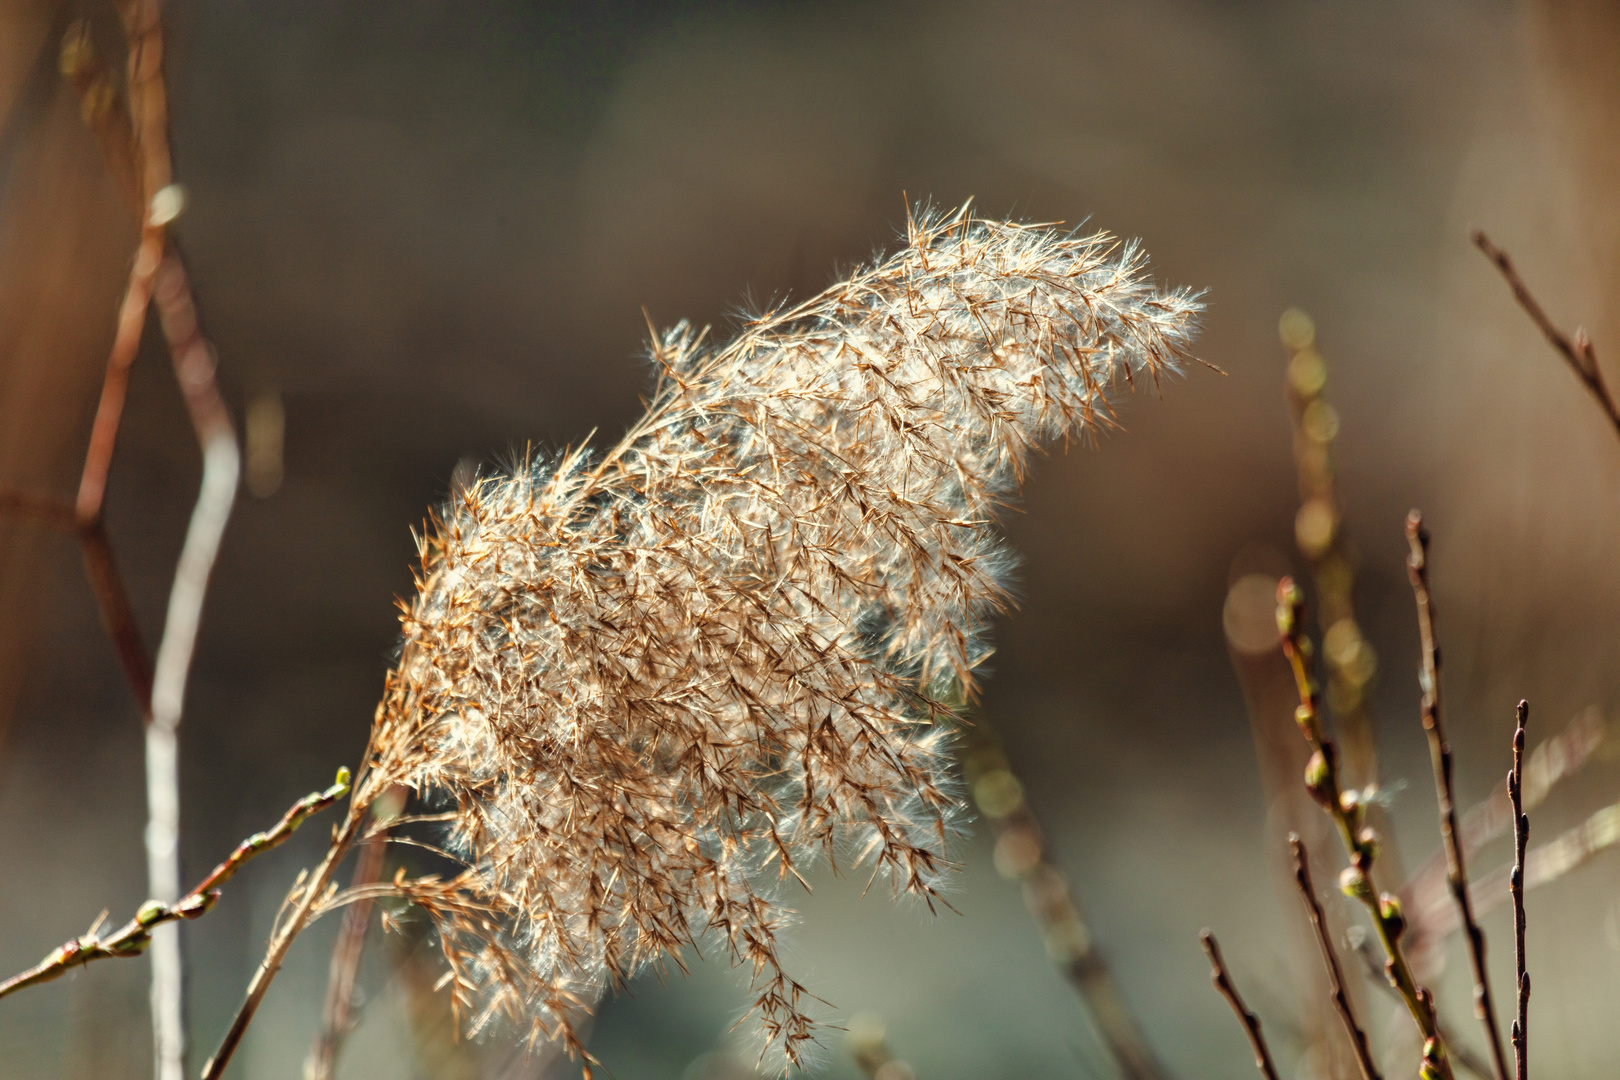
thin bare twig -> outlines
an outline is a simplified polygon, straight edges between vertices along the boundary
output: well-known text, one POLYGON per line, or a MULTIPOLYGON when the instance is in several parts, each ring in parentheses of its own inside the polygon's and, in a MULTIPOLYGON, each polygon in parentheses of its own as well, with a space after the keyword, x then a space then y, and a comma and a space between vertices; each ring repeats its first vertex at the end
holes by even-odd
MULTIPOLYGON (((330 963, 327 991, 322 1014, 322 1023, 304 1067, 305 1080, 326 1080, 330 1077, 343 1040, 353 1026, 354 993, 373 901, 369 895, 347 907, 330 963)), ((350 888, 357 889, 376 883, 380 878, 386 855, 386 830, 368 838, 358 857, 350 888)))
MULTIPOLYGON (((1582 768, 1607 735, 1600 711, 1590 706, 1577 714, 1559 733, 1541 742, 1527 758, 1522 796, 1525 812, 1534 809, 1558 783, 1582 768)), ((1447 864, 1445 851, 1439 849, 1412 875, 1402 890, 1411 935, 1418 939, 1451 932, 1455 925, 1441 920, 1455 917, 1446 882, 1447 864)), ((1514 814, 1506 789, 1496 789, 1460 819, 1460 840, 1464 854, 1471 859, 1489 842, 1512 830, 1514 814)), ((1502 900, 1485 887, 1492 875, 1471 880, 1470 892, 1476 916, 1481 917, 1502 900)), ((1534 888, 1538 884, 1537 853, 1548 850, 1545 846, 1530 853, 1525 887, 1534 888)), ((1599 818, 1588 823, 1595 833, 1589 838, 1603 846, 1614 843, 1599 818)), ((1597 848, 1588 843, 1566 853, 1584 856, 1597 848)))
POLYGON ((349 792, 349 770, 343 767, 331 787, 298 800, 272 829, 248 837, 197 886, 173 903, 150 900, 142 904, 135 917, 111 935, 102 938, 97 932, 102 918, 85 934, 59 947, 33 968, 0 982, 0 997, 58 978, 71 969, 100 959, 137 956, 147 950, 153 928, 172 921, 196 919, 210 910, 219 898, 221 889, 247 861, 283 843, 307 818, 329 807, 349 792))
POLYGON ((1256 1067, 1267 1080, 1278 1080, 1278 1075, 1262 1032, 1261 1022, 1257 1015, 1246 1006, 1231 980, 1214 934, 1208 928, 1200 933, 1200 941, 1211 964, 1213 984, 1226 1000, 1243 1025, 1255 1056, 1256 1067))
MULTIPOLYGON (((1557 880, 1588 862, 1599 853, 1620 843, 1620 803, 1613 803, 1591 814, 1587 819, 1551 840, 1530 849, 1525 857, 1521 877, 1526 892, 1557 880)), ((1515 864, 1511 862, 1470 881, 1470 899, 1476 918, 1484 917, 1503 904, 1511 902, 1510 886, 1515 864)), ((1435 942, 1458 928, 1454 904, 1446 902, 1430 904, 1429 908, 1407 909, 1414 920, 1422 920, 1426 937, 1435 942)))
POLYGON ((1319 944, 1330 983, 1332 1000, 1350 1039, 1364 1080, 1382 1080, 1372 1058, 1367 1036, 1355 1018, 1345 986, 1341 968, 1327 928, 1325 916, 1316 895, 1309 872, 1306 848, 1297 834, 1291 834, 1289 840, 1296 883, 1306 903, 1311 923, 1319 944))
POLYGON ((1440 654, 1435 631, 1435 615, 1428 575, 1429 536, 1418 510, 1412 510, 1407 517, 1405 531, 1409 546, 1408 573, 1415 600, 1421 647, 1420 687, 1422 724, 1429 747, 1439 810, 1439 825, 1447 862, 1448 882, 1468 944, 1474 983, 1474 1008, 1485 1029, 1498 1079, 1507 1080, 1508 1073, 1487 972, 1485 937, 1472 911, 1466 866, 1456 808, 1452 755, 1443 722, 1440 674, 1440 654))
POLYGON ((1513 739, 1513 766, 1508 778, 1507 785, 1514 812, 1515 864, 1509 881, 1514 913, 1517 1003, 1517 1016, 1511 1027, 1511 1038, 1514 1050, 1516 1080, 1528 1080, 1527 1024, 1531 981, 1526 969, 1526 919, 1524 901, 1525 879, 1525 855, 1530 825, 1522 807, 1523 753, 1525 745, 1528 703, 1521 700, 1516 709, 1516 728, 1513 739))
POLYGON ((1475 229, 1471 234, 1472 241, 1498 269, 1511 289, 1519 304, 1552 346, 1560 354, 1601 407, 1616 431, 1620 434, 1620 411, 1611 395, 1597 361, 1594 348, 1585 331, 1578 328, 1571 336, 1555 326, 1518 274, 1508 254, 1494 244, 1482 230, 1475 229))

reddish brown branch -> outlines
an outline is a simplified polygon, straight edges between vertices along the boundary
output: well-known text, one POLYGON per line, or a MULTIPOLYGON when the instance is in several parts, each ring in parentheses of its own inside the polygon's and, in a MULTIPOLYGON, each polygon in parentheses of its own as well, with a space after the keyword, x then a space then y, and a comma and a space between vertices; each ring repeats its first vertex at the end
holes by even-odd
POLYGON ((1407 517, 1405 530, 1410 549, 1408 573, 1416 604, 1421 650, 1420 686, 1422 724, 1429 746, 1439 810, 1439 825, 1447 863, 1448 882, 1468 944, 1474 985, 1475 1013, 1484 1026, 1498 1079, 1507 1080, 1508 1073, 1487 972, 1485 938, 1472 910, 1467 873, 1456 807, 1452 755, 1443 722, 1440 674, 1440 655, 1435 632, 1435 616, 1428 576, 1429 536, 1419 512, 1413 509, 1407 517))
POLYGON ((1611 395, 1597 361, 1594 347, 1584 330, 1578 328, 1571 336, 1555 326, 1518 274, 1508 254, 1494 244, 1482 230, 1475 229, 1471 234, 1473 242, 1500 271, 1520 305, 1551 345, 1565 360, 1589 392, 1593 395, 1616 430, 1620 434, 1620 411, 1611 395))
POLYGON ((1356 1019, 1346 990, 1340 965, 1328 931, 1324 913, 1317 898, 1309 872, 1307 852, 1298 834, 1291 834, 1289 838, 1296 884, 1306 903, 1310 920, 1318 942, 1330 983, 1332 1001, 1350 1039, 1364 1080, 1382 1080, 1372 1059, 1368 1038, 1356 1019))
POLYGON ((1256 1067, 1267 1080, 1278 1080, 1278 1075, 1262 1032, 1260 1019, 1245 1004, 1231 980, 1214 934, 1206 928, 1200 935, 1200 940, 1211 964, 1213 984, 1226 1000, 1243 1025, 1255 1056, 1256 1067))
POLYGON ((1522 808, 1523 754, 1526 740, 1527 702, 1522 700, 1517 706, 1516 727, 1513 739, 1513 766, 1506 782, 1514 813, 1515 862, 1509 881, 1514 913, 1517 1002, 1517 1016, 1511 1027, 1511 1038, 1514 1050, 1516 1080, 1528 1080, 1527 1023, 1531 981, 1526 969, 1526 917, 1524 903, 1525 879, 1525 860, 1529 829, 1529 821, 1522 808))

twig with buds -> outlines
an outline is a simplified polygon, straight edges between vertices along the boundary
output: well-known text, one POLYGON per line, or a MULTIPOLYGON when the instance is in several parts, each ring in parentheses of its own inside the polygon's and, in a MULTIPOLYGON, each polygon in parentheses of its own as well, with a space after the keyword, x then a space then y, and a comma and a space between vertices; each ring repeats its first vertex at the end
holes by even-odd
POLYGON ((1305 774, 1306 788, 1335 822, 1351 863, 1341 875, 1340 889, 1366 907, 1385 951, 1387 976, 1407 1006, 1423 1040, 1423 1062, 1420 1073, 1423 1080, 1452 1080, 1453 1073, 1439 1029, 1432 995, 1417 983, 1400 944, 1406 923, 1400 900, 1394 894, 1377 892, 1371 872, 1380 849, 1376 834, 1365 822, 1365 808, 1359 792, 1340 787, 1337 747, 1322 726, 1318 701, 1319 695, 1311 664, 1311 644, 1304 628, 1304 599, 1291 578, 1283 578, 1278 585, 1278 622, 1283 648, 1293 672, 1300 700, 1295 720, 1313 749, 1305 774))
MULTIPOLYGON (((77 493, 73 506, 24 493, 0 492, 0 509, 22 513, 76 532, 99 609, 145 723, 148 807, 147 846, 149 889, 158 905, 180 902, 178 729, 208 582, 234 501, 240 469, 234 428, 216 382, 214 352, 202 334, 183 263, 168 232, 184 205, 184 191, 173 183, 162 60, 164 43, 157 0, 116 0, 128 45, 127 76, 121 88, 98 58, 84 23, 70 27, 61 44, 61 68, 80 95, 83 116, 100 141, 109 170, 120 182, 140 222, 142 235, 133 259, 77 493), (203 476, 173 580, 155 665, 147 652, 103 521, 105 495, 128 388, 130 370, 138 354, 149 308, 155 306, 203 457, 203 476)), ((181 1080, 184 1069, 183 975, 177 927, 152 933, 142 930, 141 949, 152 943, 152 1010, 156 1080, 181 1080)))
POLYGON ((35 966, 0 983, 0 997, 58 978, 71 969, 101 959, 136 956, 144 953, 151 940, 152 929, 167 922, 196 919, 209 911, 219 899, 221 889, 247 861, 280 845, 309 817, 329 807, 348 793, 350 777, 348 768, 340 768, 334 784, 324 791, 312 793, 294 803, 274 827, 247 838, 197 886, 171 904, 152 899, 141 905, 134 918, 109 936, 102 937, 97 932, 105 914, 85 934, 60 946, 35 966))

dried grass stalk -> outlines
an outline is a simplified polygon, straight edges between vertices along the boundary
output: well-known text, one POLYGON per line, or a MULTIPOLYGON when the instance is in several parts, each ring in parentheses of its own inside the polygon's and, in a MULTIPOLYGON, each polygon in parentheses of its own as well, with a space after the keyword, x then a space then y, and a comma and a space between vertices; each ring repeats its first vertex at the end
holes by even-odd
POLYGON ((753 1004, 769 1042, 794 1064, 814 1037, 807 990, 782 971, 778 942, 789 913, 776 901, 776 883, 825 854, 837 865, 866 864, 896 892, 936 903, 960 801, 950 774, 948 693, 971 691, 987 616, 1004 606, 1009 559, 989 525, 1040 442, 1109 425, 1108 392, 1120 382, 1153 381, 1184 360, 1200 304, 1188 292, 1155 290, 1134 244, 976 218, 963 211, 910 222, 907 246, 804 303, 753 318, 731 344, 712 349, 684 322, 654 340, 656 384, 646 416, 606 454, 577 449, 468 484, 424 536, 417 593, 403 608, 404 644, 377 715, 367 789, 401 783, 455 807, 453 841, 470 873, 435 890, 454 990, 478 1030, 502 1015, 527 1025, 532 1037, 577 1042, 568 1016, 607 987, 709 935, 753 973, 753 1004), (449 903, 450 886, 479 893, 478 903, 449 903))

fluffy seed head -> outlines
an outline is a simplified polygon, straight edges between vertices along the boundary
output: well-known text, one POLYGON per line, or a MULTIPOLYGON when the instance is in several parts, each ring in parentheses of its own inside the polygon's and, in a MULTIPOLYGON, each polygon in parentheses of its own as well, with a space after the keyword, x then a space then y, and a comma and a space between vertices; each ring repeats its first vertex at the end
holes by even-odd
POLYGON ((795 1063, 814 1035, 805 990, 780 967, 778 883, 821 856, 868 866, 895 891, 936 901, 957 802, 950 779, 946 699, 972 686, 987 617, 1004 603, 1007 566, 990 521, 1041 440, 1091 433, 1109 422, 1108 391, 1174 369, 1185 356, 1199 305, 1186 291, 1156 291, 1134 244, 973 217, 965 210, 911 222, 905 247, 803 303, 754 318, 731 343, 715 348, 683 322, 652 342, 655 388, 647 414, 609 451, 574 450, 466 485, 426 535, 416 596, 403 607, 404 648, 387 685, 373 738, 372 787, 400 782, 454 805, 454 843, 470 866, 456 886, 478 895, 440 926, 456 994, 480 1026, 501 1013, 528 1023, 534 1035, 578 1046, 569 1016, 611 984, 708 936, 753 972, 754 1004, 768 1039, 795 1063))

